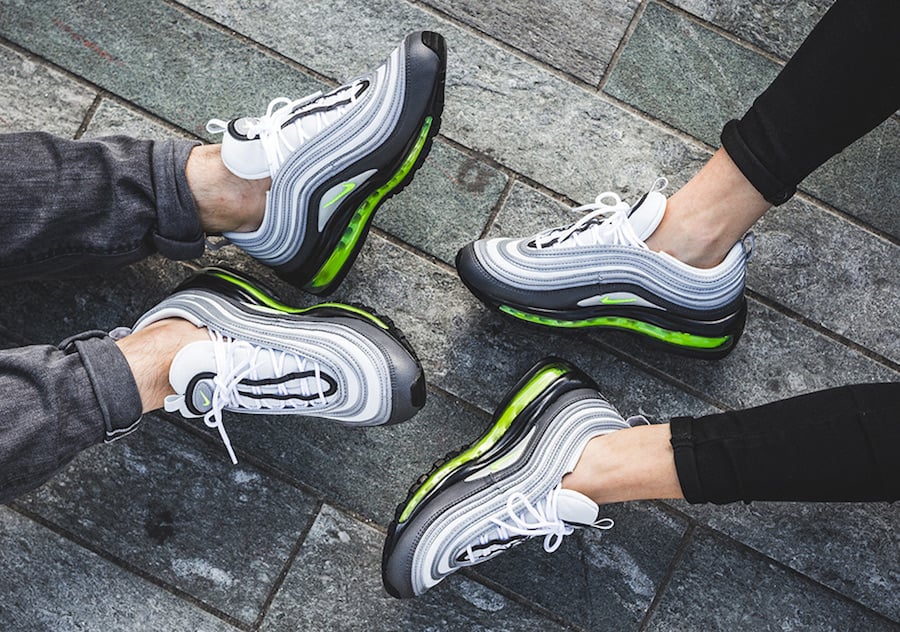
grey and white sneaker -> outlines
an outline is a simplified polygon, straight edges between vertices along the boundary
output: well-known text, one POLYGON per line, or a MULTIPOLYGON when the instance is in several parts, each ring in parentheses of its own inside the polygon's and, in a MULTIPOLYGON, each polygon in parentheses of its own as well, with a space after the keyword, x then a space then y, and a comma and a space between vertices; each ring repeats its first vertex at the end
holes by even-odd
POLYGON ((402 334, 389 321, 356 306, 328 302, 303 309, 287 306, 254 280, 226 268, 207 268, 192 276, 171 295, 141 317, 133 328, 134 332, 162 319, 181 318, 208 330, 210 340, 190 343, 178 352, 171 365, 168 380, 177 394, 167 397, 164 409, 190 417, 203 418, 207 426, 218 430, 233 462, 238 462, 222 422, 222 411, 271 415, 299 415, 329 419, 345 425, 366 426, 396 423, 409 419, 425 404, 425 381, 420 364, 402 334))
MULTIPOLYGON (((528 539, 544 536, 544 548, 550 553, 560 547, 563 537, 582 527, 611 528, 612 520, 599 518, 599 506, 581 493, 560 488, 562 479, 574 467, 590 438, 630 427, 631 420, 625 421, 600 394, 595 383, 571 364, 550 357, 534 367, 518 382, 495 412, 492 425, 482 437, 459 452, 450 454, 412 487, 391 523, 383 550, 382 577, 386 590, 398 599, 419 596, 453 572, 485 561, 528 539)), ((633 421, 647 423, 642 417, 633 421)))
POLYGON ((652 251, 644 244, 660 224, 666 209, 666 198, 661 192, 667 183, 663 177, 632 207, 612 192, 599 195, 595 203, 574 209, 587 213, 573 224, 521 239, 496 238, 476 241, 460 249, 455 262, 462 281, 486 305, 514 318, 554 329, 611 328, 635 333, 671 351, 708 359, 722 358, 733 349, 743 330, 747 310, 744 295, 746 268, 752 249, 752 235, 734 245, 722 263, 710 269, 692 267, 665 253, 652 251))
POLYGON ((442 36, 431 32, 417 32, 408 36, 380 67, 326 94, 317 93, 296 101, 284 97, 272 100, 265 115, 227 121, 212 119, 206 127, 209 132, 223 134, 222 159, 231 172, 245 179, 272 177, 264 218, 259 230, 246 233, 225 233, 225 237, 292 283, 316 294, 328 293, 339 284, 351 266, 367 234, 375 210, 387 199, 402 190, 422 163, 438 130, 443 106, 447 47, 442 36))

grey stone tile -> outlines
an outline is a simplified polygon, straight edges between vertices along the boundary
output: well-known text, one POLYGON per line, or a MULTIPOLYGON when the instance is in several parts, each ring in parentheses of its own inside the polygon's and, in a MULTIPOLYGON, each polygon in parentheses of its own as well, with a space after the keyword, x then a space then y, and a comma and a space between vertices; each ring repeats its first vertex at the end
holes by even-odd
MULTIPOLYGON (((630 194, 650 185, 659 174, 666 174, 676 181, 686 179, 702 166, 706 152, 622 110, 607 101, 478 38, 451 23, 400 0, 340 0, 330 3, 311 3, 295 9, 299 20, 277 24, 245 3, 232 0, 223 3, 206 0, 188 0, 191 7, 332 78, 346 77, 349 71, 368 68, 386 55, 406 33, 419 29, 437 30, 448 39, 447 95, 441 133, 574 199, 585 200, 614 185, 630 194), (358 34, 351 44, 345 38, 347 28, 358 34)), ((275 13, 287 10, 288 0, 281 0, 268 4, 275 13)))
POLYGON ((835 0, 802 0, 794 2, 785 2, 778 0, 754 0, 750 2, 735 0, 671 0, 673 4, 715 25, 784 59, 790 58, 835 0))
POLYGON ((108 99, 102 99, 92 117, 83 137, 88 138, 110 135, 125 135, 138 138, 154 140, 164 138, 182 138, 191 139, 187 133, 179 132, 148 117, 136 110, 108 99))
POLYGON ((603 515, 614 519, 615 527, 607 532, 590 529, 581 530, 566 538, 562 546, 550 556, 543 551, 541 538, 533 540, 477 567, 476 571, 531 601, 551 610, 581 628, 591 630, 637 630, 666 573, 686 530, 687 522, 668 514, 647 503, 627 503, 603 506, 603 515))
POLYGON ((755 301, 750 300, 747 324, 744 333, 735 350, 726 358, 717 362, 699 361, 650 349, 629 336, 611 331, 604 337, 625 352, 639 357, 665 373, 701 391, 726 406, 736 408, 752 406, 804 393, 847 384, 899 380, 900 375, 884 366, 850 349, 755 301))
POLYGON ((428 158, 411 183, 402 193, 388 201, 376 216, 375 225, 426 252, 448 263, 452 263, 459 247, 479 237, 509 178, 499 171, 440 142, 436 142, 428 158))
POLYGON ((748 286, 837 333, 896 362, 900 362, 900 269, 897 265, 900 248, 798 198, 785 205, 770 210, 754 228, 756 235, 756 250, 748 269, 748 286))
POLYGON ((324 496, 385 527, 393 517, 395 508, 404 499, 407 490, 419 476, 429 470, 433 462, 449 452, 473 441, 486 430, 489 421, 487 414, 476 412, 437 392, 428 392, 427 406, 411 420, 401 425, 373 428, 351 428, 339 426, 327 420, 305 418, 229 416, 226 420, 229 435, 237 449, 251 454, 273 467, 317 490, 324 496))
POLYGON ((100 6, 93 2, 54 0, 29 1, 17 0, 4 4, 4 19, 0 24, 0 34, 18 44, 185 129, 201 134, 208 118, 215 117, 227 119, 242 114, 264 112, 270 98, 284 94, 297 98, 319 89, 321 84, 273 57, 257 51, 163 3, 106 3, 100 6))
POLYGON ((629 40, 605 87, 606 92, 713 145, 718 145, 719 134, 725 121, 742 116, 756 96, 764 90, 779 71, 778 65, 762 56, 747 49, 690 20, 652 2, 647 7, 636 29, 629 40))
POLYGON ((605 71, 639 5, 636 0, 621 2, 610 0, 588 3, 566 0, 546 4, 532 1, 515 3, 437 0, 423 0, 428 4, 446 13, 456 19, 576 77, 590 84, 597 84, 605 71))
POLYGON ((151 575, 248 624, 255 621, 297 541, 314 514, 316 503, 311 497, 243 463, 233 467, 223 449, 209 445, 150 414, 136 433, 112 445, 96 447, 81 454, 68 468, 38 490, 17 500, 17 504, 151 575))
MULTIPOLYGON (((754 229, 757 235, 755 252, 749 267, 749 286, 821 324, 889 358, 897 358, 900 309, 892 309, 900 281, 895 264, 898 248, 807 203, 796 200, 771 211, 754 229)), ((744 337, 733 354, 717 364, 686 360, 641 346, 625 335, 610 332, 602 337, 630 354, 648 360, 677 377, 732 405, 748 405, 803 392, 856 381, 896 380, 900 376, 858 354, 849 351, 789 319, 753 301, 744 337), (849 369, 838 374, 829 369, 825 356, 849 369), (762 356, 768 359, 764 364, 756 360, 762 356)), ((568 224, 579 216, 566 206, 520 183, 515 184, 490 229, 489 236, 525 236, 550 227, 568 224)))
POLYGON ((93 91, 45 65, 36 62, 5 46, 0 46, 0 60, 5 72, 4 89, 0 95, 0 133, 27 131, 43 131, 70 138, 75 135, 96 95, 93 91))
POLYGON ((900 568, 897 563, 897 551, 900 546, 896 526, 900 520, 900 508, 886 503, 767 503, 735 504, 724 506, 692 505, 679 501, 676 506, 706 524, 891 619, 900 621, 900 602, 895 589, 900 581, 900 568))
POLYGON ((874 227, 900 240, 900 215, 895 211, 900 201, 900 135, 900 122, 895 118, 889 118, 865 136, 828 161, 802 182, 800 188, 874 227))
POLYGON ((237 630, 226 623, 121 569, 6 508, 0 508, 0 537, 4 543, 0 550, 0 564, 4 570, 0 577, 0 590, 4 596, 0 611, 0 628, 10 631, 55 632, 66 630, 95 630, 131 632, 154 632, 160 630, 195 632, 237 630))
POLYGON ((319 514, 267 615, 261 628, 265 632, 295 630, 299 624, 309 630, 481 630, 525 631, 538 630, 560 630, 564 628, 535 614, 498 594, 460 575, 453 576, 424 596, 411 600, 397 600, 387 595, 381 585, 380 568, 383 534, 325 505, 319 514))
POLYGON ((732 630, 760 631, 789 630, 841 631, 848 630, 896 630, 891 623, 796 574, 775 565, 754 553, 734 546, 701 531, 691 543, 646 628, 650 631, 679 630, 685 631, 732 630))

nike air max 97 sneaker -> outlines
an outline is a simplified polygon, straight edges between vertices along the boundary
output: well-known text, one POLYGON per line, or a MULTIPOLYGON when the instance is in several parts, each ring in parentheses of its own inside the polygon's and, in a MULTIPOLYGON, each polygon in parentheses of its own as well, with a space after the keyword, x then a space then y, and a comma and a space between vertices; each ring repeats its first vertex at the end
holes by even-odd
POLYGON ((354 261, 367 234, 374 212, 384 201, 404 188, 422 163, 439 128, 443 104, 447 47, 442 36, 431 32, 416 32, 406 37, 385 62, 375 70, 324 95, 319 93, 295 101, 284 97, 272 100, 265 115, 224 121, 213 118, 207 125, 208 132, 223 134, 222 162, 241 178, 273 178, 263 220, 257 231, 226 233, 226 238, 294 284, 316 294, 327 294, 340 283, 354 261))
POLYGON ((587 213, 573 224, 521 239, 498 238, 478 240, 460 249, 455 262, 462 281, 483 303, 507 315, 534 324, 557 329, 611 328, 638 334, 670 351, 710 359, 722 358, 733 349, 743 330, 747 310, 744 292, 747 262, 752 250, 752 236, 734 245, 723 261, 713 268, 705 269, 688 265, 663 252, 652 251, 644 244, 662 220, 666 208, 663 178, 632 208, 613 193, 600 194, 595 203, 575 209, 587 213))
POLYGON ((222 422, 222 411, 271 415, 299 415, 329 419, 345 425, 366 426, 396 423, 409 419, 425 404, 425 381, 419 361, 401 333, 388 321, 357 306, 329 302, 301 309, 285 305, 255 281, 232 270, 208 267, 188 279, 171 295, 141 317, 132 329, 136 332, 161 319, 181 318, 208 330, 210 340, 193 342, 178 351, 169 369, 169 381, 176 394, 166 398, 165 409, 189 417, 202 417, 208 427, 217 428, 233 462, 237 461, 222 422))
POLYGON ((398 598, 419 596, 456 570, 485 561, 532 537, 544 537, 544 548, 549 552, 557 550, 565 536, 582 527, 610 528, 613 521, 599 517, 599 505, 581 493, 561 488, 562 478, 574 468, 587 443, 594 437, 631 427, 599 393, 593 381, 576 368, 561 360, 550 358, 538 364, 520 380, 494 414, 492 426, 480 439, 439 463, 410 489, 408 497, 399 507, 389 529, 383 552, 382 576, 386 591, 398 598))

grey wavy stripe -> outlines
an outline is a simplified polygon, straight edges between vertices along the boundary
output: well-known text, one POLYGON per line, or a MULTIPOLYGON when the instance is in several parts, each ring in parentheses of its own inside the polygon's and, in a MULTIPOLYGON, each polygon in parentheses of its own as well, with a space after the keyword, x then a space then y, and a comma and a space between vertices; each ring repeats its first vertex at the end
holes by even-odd
POLYGON ((427 589, 422 578, 438 577, 437 566, 438 560, 450 557, 470 543, 476 542, 481 535, 495 533, 495 525, 488 521, 490 517, 506 516, 506 500, 510 493, 521 492, 533 503, 542 498, 559 484, 573 455, 580 455, 588 441, 594 436, 629 427, 611 405, 601 399, 581 399, 563 408, 548 428, 526 466, 502 482, 488 486, 441 516, 426 530, 417 546, 412 566, 412 585, 417 594, 427 589), (422 552, 436 547, 440 548, 431 567, 427 567, 422 552), (448 533, 446 526, 458 520, 464 527, 448 533))
POLYGON ((338 392, 332 401, 319 409, 298 409, 295 414, 307 414, 311 416, 325 416, 340 421, 340 417, 349 418, 362 412, 366 403, 378 402, 378 411, 367 420, 349 422, 355 425, 377 425, 389 419, 392 396, 390 370, 387 360, 377 346, 362 334, 347 326, 312 317, 281 317, 273 311, 256 314, 239 309, 226 299, 214 293, 201 290, 187 290, 170 296, 140 318, 134 328, 134 332, 162 318, 189 315, 203 323, 210 329, 231 337, 264 347, 291 352, 319 363, 338 382, 338 392), (359 395, 358 401, 351 405, 352 397, 359 395))
POLYGON ((736 243, 715 275, 695 273, 677 266, 667 259, 654 252, 636 247, 618 246, 598 246, 567 249, 538 250, 528 246, 529 239, 495 239, 476 242, 475 247, 478 260, 493 277, 513 287, 523 290, 549 291, 598 284, 630 284, 642 287, 658 297, 684 307, 695 309, 713 309, 724 306, 739 297, 745 287, 746 257, 742 244, 736 243))
POLYGON ((229 233, 228 239, 262 262, 275 266, 289 262, 299 251, 307 230, 307 208, 311 194, 330 177, 366 156, 386 141, 395 129, 401 113, 405 95, 406 80, 405 43, 396 49, 382 66, 364 77, 370 81, 370 85, 353 108, 310 142, 302 146, 287 159, 274 178, 267 202, 265 229, 258 234, 229 233))

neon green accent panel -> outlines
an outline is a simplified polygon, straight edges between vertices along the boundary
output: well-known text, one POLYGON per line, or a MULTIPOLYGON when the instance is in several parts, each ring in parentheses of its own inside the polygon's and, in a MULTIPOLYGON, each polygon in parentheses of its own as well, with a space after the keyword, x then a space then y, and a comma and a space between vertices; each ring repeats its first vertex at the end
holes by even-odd
POLYGON ((355 306, 334 302, 322 303, 304 308, 295 307, 284 304, 262 290, 240 278, 219 270, 213 270, 208 273, 241 288, 258 300, 267 307, 284 313, 295 314, 307 313, 320 308, 337 308, 367 319, 383 329, 388 330, 390 326, 373 314, 355 306))
POLYGON ((619 298, 619 299, 606 296, 601 297, 601 303, 609 305, 620 304, 634 303, 637 300, 634 298, 619 298))
POLYGON ((515 418, 546 389, 567 372, 566 368, 556 364, 550 364, 537 373, 528 383, 515 394, 493 425, 484 436, 459 455, 440 466, 417 490, 402 512, 399 519, 400 523, 405 522, 423 499, 442 481, 461 466, 480 457, 490 450, 507 431, 515 418))
POLYGON ((620 317, 598 317, 574 321, 560 320, 531 314, 500 304, 499 309, 507 314, 526 321, 547 326, 562 328, 608 327, 626 330, 642 334, 672 345, 701 349, 716 349, 726 344, 732 339, 731 335, 720 337, 705 337, 687 333, 668 330, 642 321, 620 317))
POLYGON ((432 117, 428 116, 425 120, 424 124, 415 143, 398 170, 385 184, 370 195, 356 210, 348 226, 331 255, 316 275, 305 287, 317 289, 327 286, 338 276, 363 233, 374 211, 386 195, 399 185, 412 170, 421 153, 428 138, 428 133, 432 123, 432 117))

